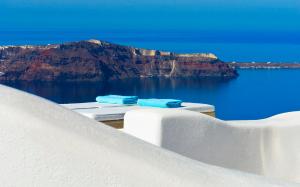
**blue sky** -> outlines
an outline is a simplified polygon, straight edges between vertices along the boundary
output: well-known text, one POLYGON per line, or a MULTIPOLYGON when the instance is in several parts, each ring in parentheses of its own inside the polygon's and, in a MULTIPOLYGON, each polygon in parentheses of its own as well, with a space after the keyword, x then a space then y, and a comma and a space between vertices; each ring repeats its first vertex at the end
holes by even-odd
POLYGON ((199 30, 253 30, 258 31, 262 30, 291 31, 300 31, 300 0, 150 0, 57 0, 0 0, 0 29, 10 28, 25 29, 48 29, 53 28, 70 29, 74 28, 89 29, 174 29, 190 30, 192 29, 199 30))

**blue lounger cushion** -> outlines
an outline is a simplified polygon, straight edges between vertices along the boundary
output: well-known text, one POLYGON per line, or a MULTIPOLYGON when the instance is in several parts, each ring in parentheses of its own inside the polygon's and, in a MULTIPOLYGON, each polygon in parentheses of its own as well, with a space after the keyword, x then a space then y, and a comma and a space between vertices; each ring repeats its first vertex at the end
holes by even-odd
POLYGON ((96 101, 100 103, 104 103, 117 104, 136 104, 138 99, 138 97, 136 96, 129 96, 113 95, 107 95, 105 96, 100 96, 96 97, 96 101))
POLYGON ((155 107, 162 108, 177 108, 181 107, 182 102, 181 100, 169 99, 139 99, 138 101, 138 105, 143 106, 155 107))

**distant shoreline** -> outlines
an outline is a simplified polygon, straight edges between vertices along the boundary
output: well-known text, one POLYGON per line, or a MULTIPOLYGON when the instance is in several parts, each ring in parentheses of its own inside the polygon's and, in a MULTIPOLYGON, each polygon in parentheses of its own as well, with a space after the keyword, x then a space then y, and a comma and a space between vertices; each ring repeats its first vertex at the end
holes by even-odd
POLYGON ((275 63, 267 62, 226 62, 229 64, 234 67, 238 69, 300 69, 300 62, 294 63, 287 63, 279 62, 275 63))

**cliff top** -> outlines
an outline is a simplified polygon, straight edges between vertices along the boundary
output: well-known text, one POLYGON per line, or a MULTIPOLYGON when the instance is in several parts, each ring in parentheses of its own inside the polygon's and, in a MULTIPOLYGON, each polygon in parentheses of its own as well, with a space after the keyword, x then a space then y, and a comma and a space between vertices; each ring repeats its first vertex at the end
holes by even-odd
POLYGON ((60 47, 62 45, 72 45, 76 44, 83 43, 95 44, 101 46, 105 45, 110 46, 117 46, 127 48, 134 52, 134 54, 139 54, 143 56, 173 56, 185 58, 202 58, 216 60, 219 58, 214 54, 210 53, 194 53, 184 54, 166 51, 155 50, 151 49, 146 49, 124 46, 107 42, 95 39, 88 39, 90 40, 86 40, 74 42, 69 42, 61 44, 57 44, 37 45, 12 45, 0 46, 0 50, 2 50, 10 48, 33 49, 51 49, 60 47))

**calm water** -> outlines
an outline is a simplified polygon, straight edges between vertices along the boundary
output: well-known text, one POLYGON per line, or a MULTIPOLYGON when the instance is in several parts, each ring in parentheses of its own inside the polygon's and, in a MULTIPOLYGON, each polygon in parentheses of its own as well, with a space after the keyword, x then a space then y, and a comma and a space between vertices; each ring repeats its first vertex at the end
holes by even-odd
MULTIPOLYGON (((59 103, 82 102, 93 101, 97 95, 112 94, 137 95, 143 98, 148 98, 152 97, 161 98, 178 98, 185 101, 209 103, 215 105, 217 109, 217 116, 223 119, 255 119, 267 117, 278 113, 296 110, 300 110, 300 70, 240 70, 240 76, 236 79, 231 80, 213 79, 192 79, 188 78, 172 79, 140 79, 95 83, 43 84, 37 84, 14 83, 9 85, 35 94, 49 99, 59 103)), ((241 33, 236 31, 232 32, 192 31, 80 31, 46 30, 48 31, 16 30, 0 30, 0 45, 46 44, 70 41, 86 40, 92 38, 138 47, 165 50, 177 52, 212 52, 218 55, 222 59, 226 61, 276 61, 291 62, 300 61, 300 33, 257 32, 241 33)))
POLYGON ((143 98, 176 98, 191 102, 199 102, 212 104, 216 106, 217 112, 217 116, 222 119, 255 119, 267 117, 278 113, 290 111, 300 110, 300 70, 240 70, 240 76, 236 79, 231 80, 213 79, 203 79, 181 78, 174 79, 160 78, 133 79, 127 80, 98 83, 80 83, 58 84, 52 84, 38 83, 34 84, 16 83, 8 85, 24 90, 49 99, 59 103, 84 102, 93 101, 97 95, 112 94, 137 95, 143 98))

